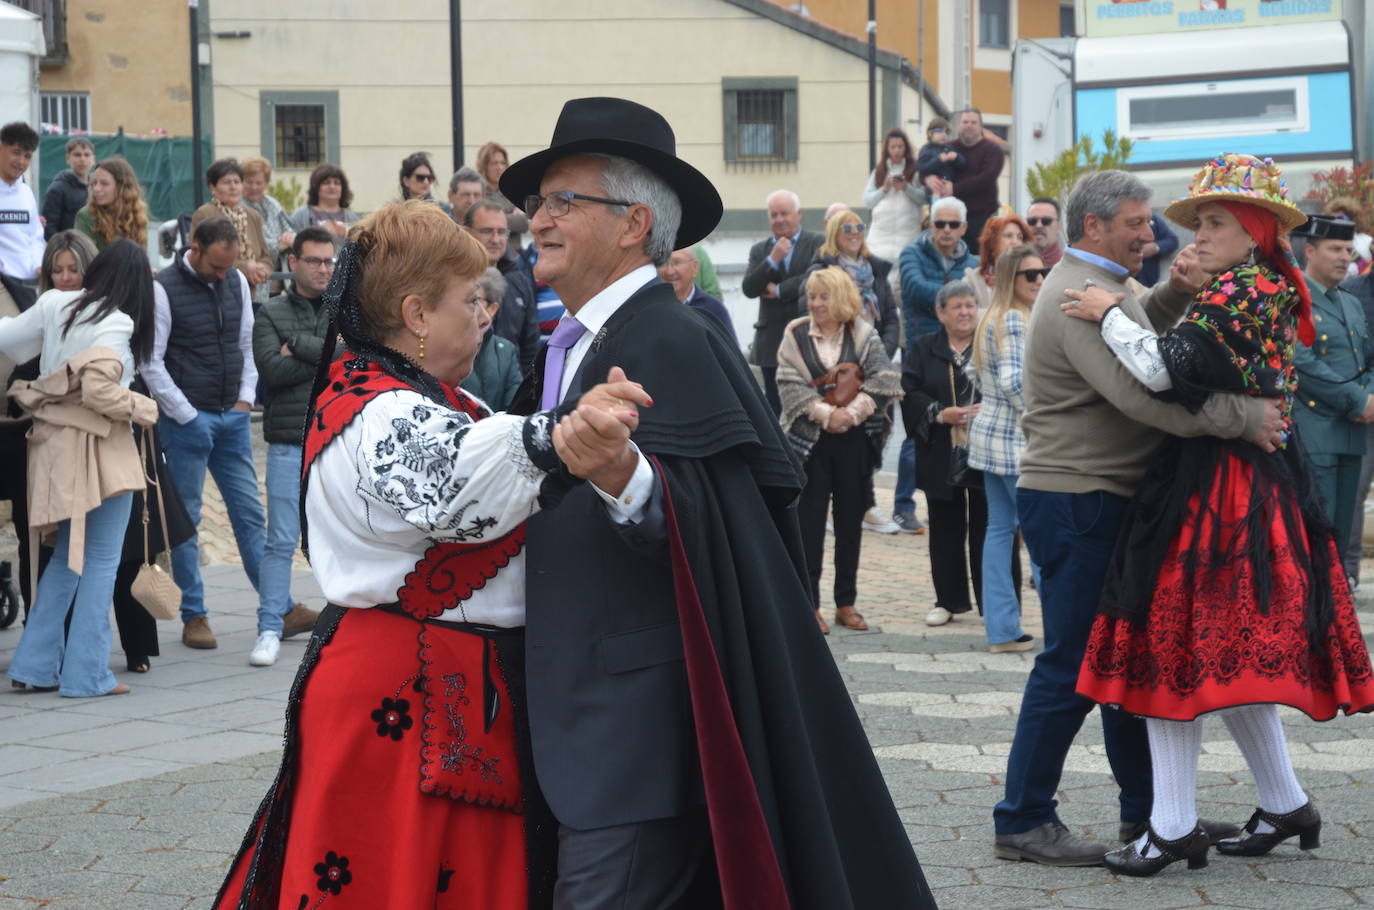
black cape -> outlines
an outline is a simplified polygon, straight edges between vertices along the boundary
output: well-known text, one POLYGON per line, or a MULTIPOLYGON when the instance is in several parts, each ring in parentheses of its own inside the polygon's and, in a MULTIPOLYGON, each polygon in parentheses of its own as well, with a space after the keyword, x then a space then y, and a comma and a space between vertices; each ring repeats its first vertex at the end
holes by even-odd
MULTIPOLYGON (((615 312, 595 338, 582 366, 587 388, 616 365, 645 387, 656 404, 642 411, 633 441, 664 470, 673 508, 755 786, 793 907, 832 910, 884 907, 931 908, 936 906, 837 667, 814 621, 795 506, 804 478, 778 423, 732 338, 708 315, 681 305, 667 284, 642 290, 615 312)), ((532 413, 537 407, 544 358, 542 354, 511 407, 511 413, 532 413)))

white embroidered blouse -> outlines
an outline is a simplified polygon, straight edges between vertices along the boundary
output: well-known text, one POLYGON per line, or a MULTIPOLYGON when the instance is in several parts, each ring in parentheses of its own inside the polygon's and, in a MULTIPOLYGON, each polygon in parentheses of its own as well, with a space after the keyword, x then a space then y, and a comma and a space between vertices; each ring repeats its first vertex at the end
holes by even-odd
MULTIPOLYGON (((538 510, 537 496, 548 471, 535 465, 532 455, 543 464, 556 466, 551 437, 553 425, 549 411, 524 418, 500 413, 477 422, 410 389, 379 393, 319 455, 311 469, 305 506, 312 567, 326 599, 342 606, 364 608, 394 602, 406 578, 434 542, 475 543, 492 540, 509 532, 538 510)), ((522 551, 466 600, 437 618, 515 628, 524 624, 524 555, 522 551)))
POLYGON ((1118 307, 1112 307, 1105 315, 1101 324, 1101 335, 1120 363, 1140 382, 1153 391, 1163 391, 1172 388, 1172 382, 1160 354, 1158 337, 1153 331, 1134 322, 1118 307))

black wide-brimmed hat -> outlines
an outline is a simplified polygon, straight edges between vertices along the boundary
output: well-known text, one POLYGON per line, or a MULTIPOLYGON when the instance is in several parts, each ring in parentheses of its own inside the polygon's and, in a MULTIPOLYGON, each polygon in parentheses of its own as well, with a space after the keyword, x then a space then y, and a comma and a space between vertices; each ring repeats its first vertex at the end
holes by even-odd
POLYGON ((1356 232, 1356 226, 1354 222, 1344 217, 1321 214, 1313 214, 1305 225, 1292 231, 1293 236, 1304 237, 1310 240, 1330 239, 1348 241, 1353 240, 1356 232))
POLYGON ((606 154, 619 156, 641 163, 667 182, 681 201, 682 217, 673 248, 683 249, 706 237, 717 225, 724 209, 718 191, 704 175, 676 156, 674 132, 664 117, 650 108, 624 99, 603 97, 568 100, 561 111, 548 149, 530 155, 510 165, 498 181, 502 193, 519 207, 529 195, 538 195, 545 171, 558 159, 581 154, 606 154))

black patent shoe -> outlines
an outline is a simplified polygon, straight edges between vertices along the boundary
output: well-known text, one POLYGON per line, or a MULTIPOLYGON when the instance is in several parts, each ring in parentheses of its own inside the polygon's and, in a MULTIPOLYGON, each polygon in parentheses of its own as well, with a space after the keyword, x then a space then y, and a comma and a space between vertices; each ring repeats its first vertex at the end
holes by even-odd
POLYGON ((1196 825, 1192 832, 1176 840, 1166 840, 1159 837, 1151 827, 1147 827, 1148 844, 1153 846, 1158 853, 1147 857, 1141 855, 1133 844, 1106 854, 1102 862, 1106 868, 1119 874, 1138 877, 1151 877, 1172 863, 1186 859, 1189 869, 1202 869, 1208 864, 1209 836, 1201 825, 1196 825))
POLYGON ((1281 815, 1270 813, 1259 807, 1245 825, 1245 833, 1237 837, 1224 839, 1217 844, 1218 852, 1226 855, 1252 857, 1265 855, 1281 842, 1298 835, 1300 849, 1309 850, 1320 847, 1321 817, 1310 801, 1297 810, 1281 815), (1268 823, 1274 830, 1267 833, 1256 833, 1260 821, 1268 823))

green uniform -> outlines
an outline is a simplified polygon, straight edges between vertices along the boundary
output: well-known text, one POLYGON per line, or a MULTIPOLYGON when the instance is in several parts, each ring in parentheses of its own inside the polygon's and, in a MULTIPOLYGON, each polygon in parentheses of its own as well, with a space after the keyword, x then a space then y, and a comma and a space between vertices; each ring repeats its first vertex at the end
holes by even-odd
POLYGON ((1357 504, 1361 460, 1366 450, 1366 424, 1356 422, 1363 412, 1369 395, 1374 393, 1374 339, 1370 335, 1361 304, 1354 296, 1337 288, 1327 288, 1307 276, 1312 298, 1316 338, 1312 347, 1298 344, 1295 360, 1298 376, 1297 400, 1294 414, 1300 438, 1313 469, 1313 476, 1326 502, 1326 514, 1336 530, 1338 544, 1344 550, 1357 504))

